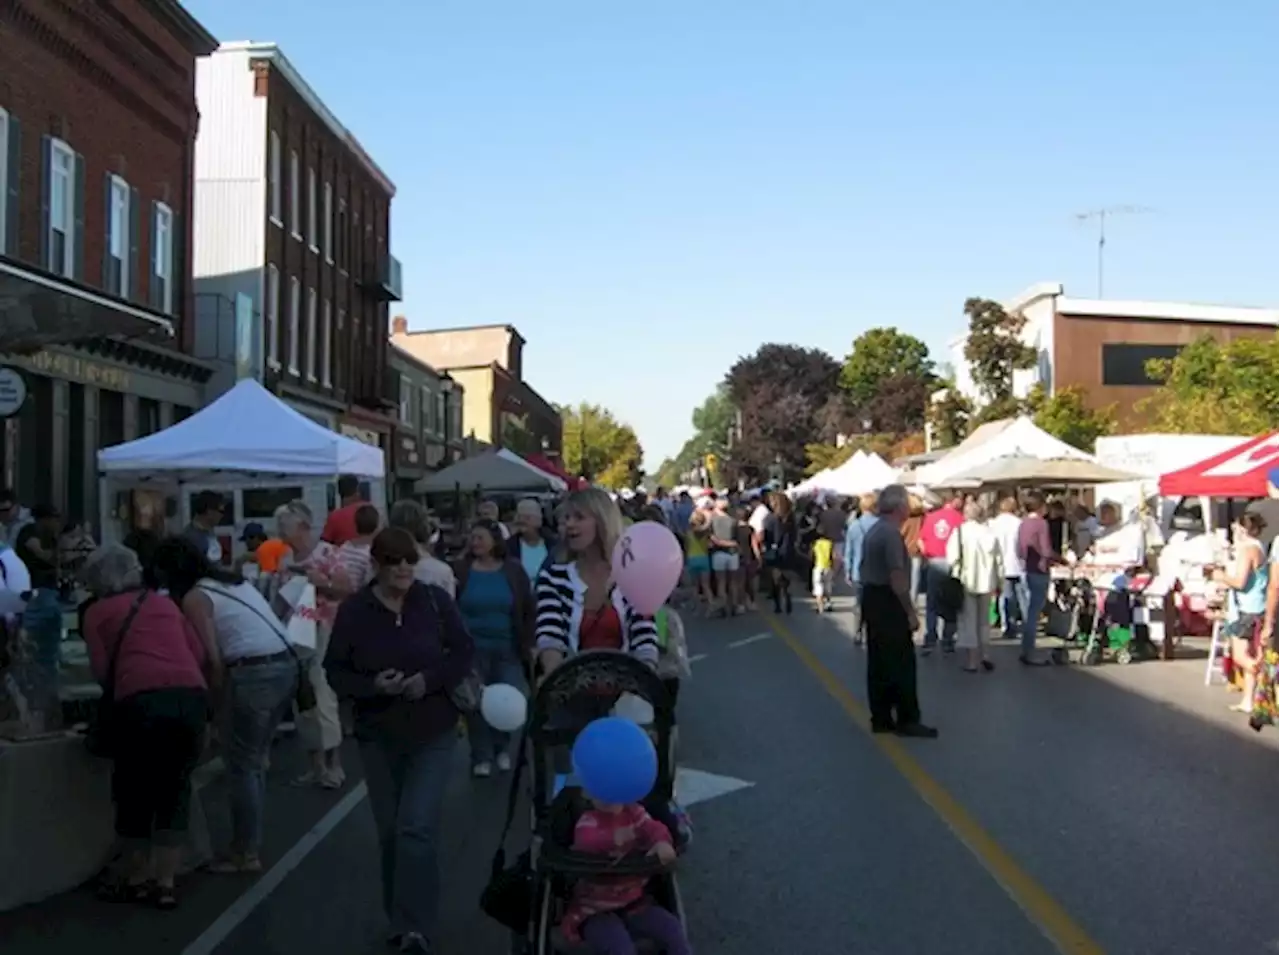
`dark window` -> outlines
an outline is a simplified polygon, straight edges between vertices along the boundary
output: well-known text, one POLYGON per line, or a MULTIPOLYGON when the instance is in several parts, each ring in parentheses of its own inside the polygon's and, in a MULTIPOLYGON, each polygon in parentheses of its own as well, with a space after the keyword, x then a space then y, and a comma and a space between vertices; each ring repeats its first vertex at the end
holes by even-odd
POLYGON ((1147 372, 1146 363, 1155 360, 1170 360, 1177 357, 1182 345, 1134 344, 1119 344, 1103 344, 1101 349, 1102 381, 1103 386, 1144 386, 1159 385, 1159 381, 1151 377, 1147 372))
MULTIPOLYGON (((299 486, 291 487, 245 489, 242 493, 242 511, 245 520, 262 521, 273 521, 275 513, 278 508, 291 502, 303 498, 303 488, 299 486)), ((268 531, 274 533, 275 527, 268 527, 268 531)))

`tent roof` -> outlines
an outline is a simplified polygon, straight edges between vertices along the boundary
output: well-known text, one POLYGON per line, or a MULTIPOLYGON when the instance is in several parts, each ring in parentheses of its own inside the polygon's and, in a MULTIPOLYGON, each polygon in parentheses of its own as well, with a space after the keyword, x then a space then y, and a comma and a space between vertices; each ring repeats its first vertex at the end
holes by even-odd
POLYGON ((333 432, 296 411, 253 380, 245 379, 200 411, 161 432, 98 451, 98 469, 106 475, 137 478, 161 474, 184 482, 237 483, 247 474, 289 477, 331 477, 344 473, 377 480, 386 477, 382 450, 333 432))
POLYGON ((852 496, 879 490, 895 481, 899 473, 876 454, 869 454, 859 449, 850 459, 827 475, 821 487, 844 496, 852 496))
POLYGON ((506 449, 496 449, 458 462, 419 480, 415 485, 416 493, 434 493, 452 491, 458 488, 467 491, 478 489, 489 492, 564 490, 566 485, 563 480, 538 468, 506 449))
POLYGON ((948 480, 997 457, 1018 455, 1046 460, 1064 458, 1093 461, 1092 456, 1056 438, 1039 428, 1029 417, 1022 417, 989 423, 980 427, 964 441, 939 461, 918 468, 913 475, 913 480, 926 487, 946 486, 948 480))
POLYGON ((1202 496, 1232 498, 1255 498, 1268 496, 1268 479, 1280 459, 1280 434, 1272 433, 1255 437, 1197 463, 1161 476, 1159 480, 1159 491, 1162 496, 1202 496))
POLYGON ((1141 480, 1140 475, 1107 466, 1088 459, 1076 458, 1042 458, 1018 454, 995 458, 948 478, 956 487, 1006 485, 1040 485, 1076 487, 1108 483, 1141 480))

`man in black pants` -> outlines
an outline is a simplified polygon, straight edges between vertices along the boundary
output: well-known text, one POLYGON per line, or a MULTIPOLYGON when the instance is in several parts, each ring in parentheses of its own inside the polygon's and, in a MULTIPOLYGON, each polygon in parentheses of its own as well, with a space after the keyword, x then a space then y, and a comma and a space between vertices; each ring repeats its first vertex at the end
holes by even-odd
POLYGON ((890 485, 880 492, 877 502, 878 520, 867 532, 863 542, 860 568, 863 618, 867 633, 867 682, 873 732, 920 738, 936 738, 937 730, 921 723, 916 680, 916 658, 913 636, 918 626, 918 617, 911 597, 910 578, 911 562, 900 529, 909 514, 909 492, 901 485, 890 485))

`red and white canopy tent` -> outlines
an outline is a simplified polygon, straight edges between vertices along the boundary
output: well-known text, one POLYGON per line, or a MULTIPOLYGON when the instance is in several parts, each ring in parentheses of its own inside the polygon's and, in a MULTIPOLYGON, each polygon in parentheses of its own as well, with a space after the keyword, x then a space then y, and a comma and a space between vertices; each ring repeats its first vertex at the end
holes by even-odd
POLYGON ((1263 498, 1268 496, 1268 479, 1280 460, 1280 433, 1274 432, 1253 438, 1237 446, 1197 463, 1161 476, 1159 480, 1159 492, 1163 497, 1263 498))

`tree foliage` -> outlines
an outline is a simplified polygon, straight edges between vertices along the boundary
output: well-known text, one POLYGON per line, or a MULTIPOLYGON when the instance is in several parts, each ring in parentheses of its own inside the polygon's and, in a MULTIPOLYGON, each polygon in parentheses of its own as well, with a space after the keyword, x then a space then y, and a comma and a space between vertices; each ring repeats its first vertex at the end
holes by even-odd
POLYGON ((926 421, 930 397, 937 385, 932 379, 910 374, 899 374, 884 380, 879 391, 861 409, 864 422, 869 422, 871 432, 903 436, 921 431, 926 421))
POLYGON ((558 408, 563 424, 562 456, 564 465, 570 473, 584 475, 594 482, 613 489, 636 486, 643 474, 641 467, 643 453, 638 438, 630 426, 617 420, 611 412, 599 406, 582 403, 575 407, 562 406, 558 408))
POLYGON ((854 340, 840 372, 840 385, 856 407, 864 407, 883 392, 885 384, 893 379, 915 379, 927 383, 933 381, 934 371, 928 349, 924 342, 893 327, 879 327, 868 330, 854 340))
POLYGON ((823 350, 771 343, 761 346, 754 355, 740 358, 727 373, 725 384, 734 407, 741 412, 742 430, 741 438, 730 451, 729 460, 738 472, 754 476, 767 475, 769 466, 779 458, 788 475, 797 475, 805 469, 804 447, 820 441, 820 414, 838 383, 840 364, 823 350))
POLYGON ((1041 385, 1036 385, 1027 398, 1025 409, 1033 418, 1038 427, 1074 447, 1092 453, 1098 438, 1113 433, 1116 424, 1114 404, 1098 410, 1088 407, 1084 392, 1076 387, 1059 388, 1050 398, 1041 385))
POLYGON ((998 420, 1019 414, 1020 404, 1015 396, 1014 381, 1015 372, 1029 369, 1035 366, 1037 359, 1036 350, 1022 342, 1021 336, 1027 320, 1021 315, 1008 313, 999 303, 986 299, 970 298, 964 303, 964 312, 968 319, 969 327, 964 352, 974 383, 982 397, 982 407, 978 410, 976 421, 998 420))
POLYGON ((708 453, 713 453, 723 460, 727 456, 729 430, 735 419, 736 411, 729 396, 727 386, 722 384, 697 408, 693 411, 691 417, 694 433, 684 444, 674 457, 664 460, 658 468, 655 477, 656 484, 667 488, 683 483, 685 475, 702 463, 708 453))
POLYGON ((972 405, 957 388, 951 384, 940 394, 934 395, 929 407, 929 421, 933 434, 933 443, 935 448, 950 448, 959 444, 968 435, 973 414, 972 405))
POLYGON ((1277 426, 1277 405, 1280 400, 1280 358, 1276 336, 1265 340, 1242 338, 1223 345, 1207 334, 1183 348, 1175 359, 1147 362, 1147 374, 1162 384, 1154 394, 1138 402, 1135 409, 1150 419, 1152 432, 1220 434, 1254 434, 1275 430, 1277 426))

